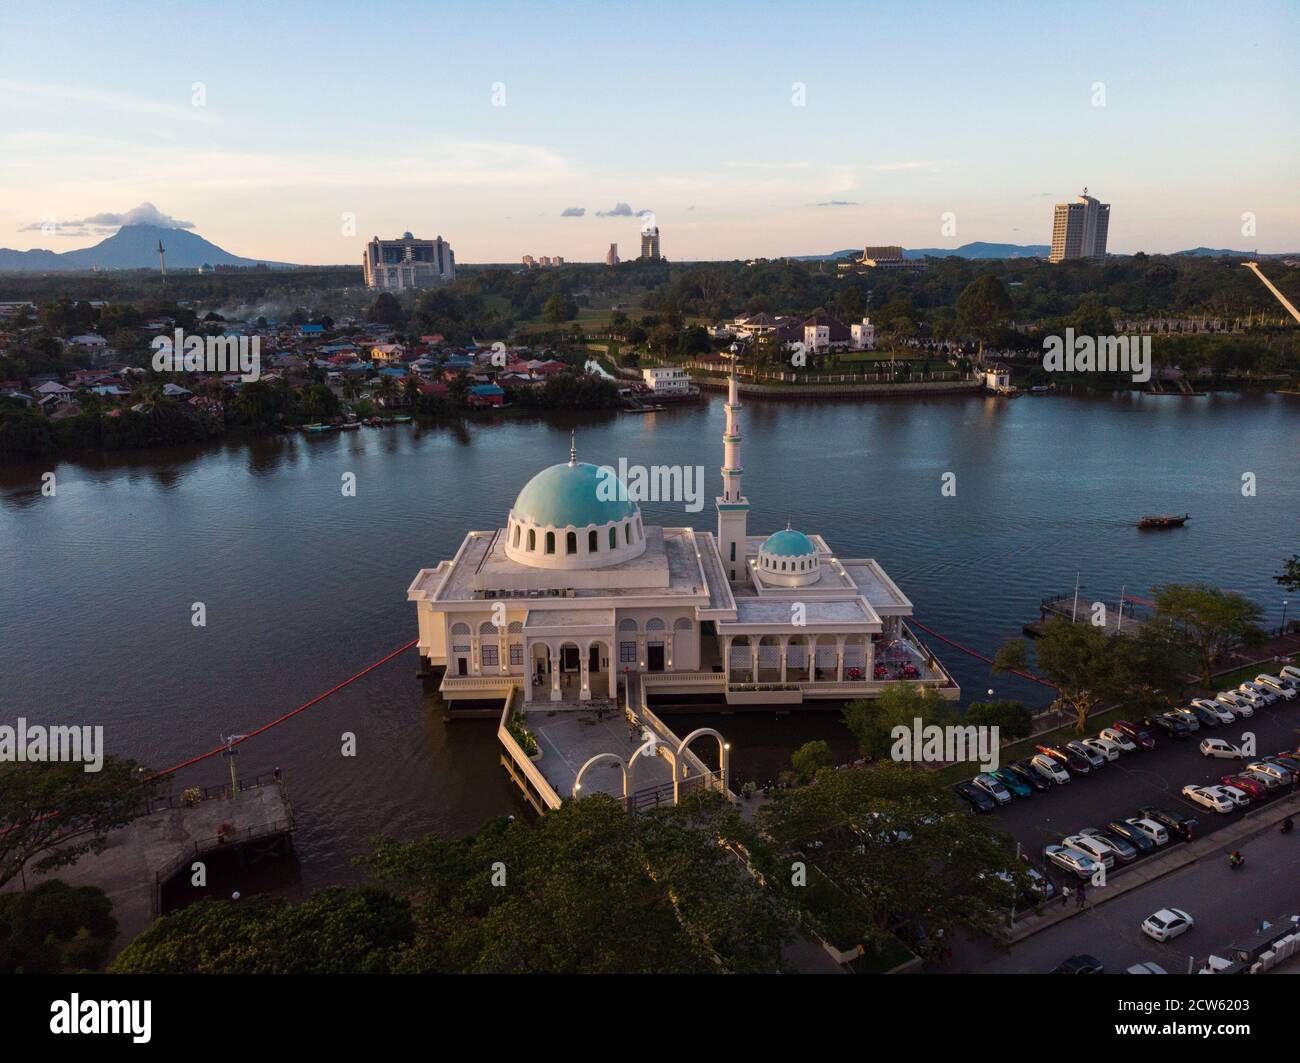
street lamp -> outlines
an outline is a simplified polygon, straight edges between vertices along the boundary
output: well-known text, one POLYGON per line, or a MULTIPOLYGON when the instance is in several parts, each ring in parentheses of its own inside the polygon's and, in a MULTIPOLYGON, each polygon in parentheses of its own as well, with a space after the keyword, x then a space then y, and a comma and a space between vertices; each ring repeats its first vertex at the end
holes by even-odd
POLYGON ((1281 632, 1284 636, 1286 633, 1286 617, 1288 604, 1288 600, 1283 599, 1283 603, 1281 632))

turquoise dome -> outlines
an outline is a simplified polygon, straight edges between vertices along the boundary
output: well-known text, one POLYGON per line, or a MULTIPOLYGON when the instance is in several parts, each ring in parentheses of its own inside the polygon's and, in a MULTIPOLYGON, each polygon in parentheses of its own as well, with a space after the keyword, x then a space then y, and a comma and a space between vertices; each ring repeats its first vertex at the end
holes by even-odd
POLYGON ((816 548, 810 539, 802 533, 791 529, 786 529, 774 533, 766 539, 761 548, 761 552, 780 557, 803 557, 816 553, 816 548))
POLYGON ((636 504, 626 498, 627 492, 610 468, 602 475, 600 467, 587 463, 565 464, 552 465, 536 474, 519 493, 512 510, 515 519, 541 526, 562 528, 568 526, 582 528, 591 525, 603 525, 632 518, 639 512, 636 504))

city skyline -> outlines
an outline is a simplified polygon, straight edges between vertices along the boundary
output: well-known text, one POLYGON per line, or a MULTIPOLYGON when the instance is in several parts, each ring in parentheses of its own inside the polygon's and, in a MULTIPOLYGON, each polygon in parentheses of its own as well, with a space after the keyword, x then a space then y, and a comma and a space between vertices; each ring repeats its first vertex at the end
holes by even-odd
POLYGON ((1268 3, 1244 12, 1156 5, 1135 13, 1106 3, 1089 10, 1096 46, 1062 55, 1058 12, 963 12, 933 5, 682 8, 661 33, 644 24, 652 9, 538 11, 507 3, 493 14, 390 4, 383 10, 409 27, 404 46, 427 55, 436 75, 406 74, 420 91, 392 91, 381 74, 370 92, 357 90, 392 45, 380 20, 333 31, 354 9, 323 2, 309 23, 297 5, 271 10, 237 2, 217 14, 122 4, 123 17, 99 26, 86 5, 49 6, 19 1, 0 14, 0 146, 0 246, 65 251, 96 244, 142 202, 237 255, 300 263, 355 264, 371 236, 444 236, 462 262, 516 262, 531 246, 572 261, 600 261, 611 243, 636 246, 647 210, 663 231, 665 256, 676 261, 823 254, 868 243, 952 248, 971 241, 1049 244, 1054 207, 1086 185, 1118 210, 1108 238, 1112 253, 1177 251, 1199 245, 1282 253, 1300 248, 1300 209, 1288 193, 1300 160, 1287 103, 1300 95, 1300 79, 1286 45, 1300 27, 1295 6, 1268 3), (788 45, 801 37, 832 42, 809 54, 788 45), (1235 41, 1233 69, 1224 71, 1223 40, 1235 41), (660 58, 638 64, 636 52, 653 45, 660 58), (147 48, 150 63, 122 61, 147 48))

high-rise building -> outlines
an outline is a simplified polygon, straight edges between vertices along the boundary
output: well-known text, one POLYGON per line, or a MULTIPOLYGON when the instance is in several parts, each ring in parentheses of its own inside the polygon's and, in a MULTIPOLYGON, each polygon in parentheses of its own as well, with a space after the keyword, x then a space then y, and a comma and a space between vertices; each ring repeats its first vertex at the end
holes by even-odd
POLYGON ((1054 263, 1078 258, 1104 259, 1106 252, 1110 206, 1088 195, 1086 186, 1075 202, 1056 204, 1049 262, 1054 263))
POLYGON ((618 254, 618 247, 617 243, 611 243, 605 259, 606 266, 615 266, 619 264, 620 260, 618 254))
POLYGON ((452 248, 439 236, 433 240, 416 239, 407 231, 400 239, 382 240, 375 235, 366 247, 363 257, 363 264, 366 286, 373 289, 405 289, 433 287, 454 280, 455 264, 452 248))
POLYGON ((642 229, 641 236, 641 247, 640 258, 657 260, 661 258, 660 249, 660 238, 658 226, 649 226, 642 229))

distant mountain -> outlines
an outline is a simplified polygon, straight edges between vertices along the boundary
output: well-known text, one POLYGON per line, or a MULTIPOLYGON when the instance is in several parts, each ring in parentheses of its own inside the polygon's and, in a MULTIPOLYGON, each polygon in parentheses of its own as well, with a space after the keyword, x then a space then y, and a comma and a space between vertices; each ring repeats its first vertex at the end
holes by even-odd
MULTIPOLYGON (((956 248, 906 248, 903 253, 905 259, 918 259, 928 257, 958 257, 972 259, 1005 259, 1046 257, 1050 251, 1050 245, 1020 245, 1003 243, 971 242, 956 248)), ((824 255, 797 256, 799 261, 827 261, 850 257, 861 257, 862 247, 839 251, 824 255)))
POLYGON ((1259 253, 1252 251, 1221 249, 1214 249, 1202 246, 1174 253, 1175 257, 1180 256, 1215 257, 1276 258, 1289 257, 1297 252, 1281 253, 1259 253))
POLYGON ((115 270, 124 269, 157 268, 159 264, 157 248, 160 240, 164 247, 167 268, 194 269, 204 265, 217 266, 255 266, 260 264, 275 268, 288 268, 290 264, 242 257, 233 255, 198 235, 186 230, 145 225, 123 225, 118 232, 92 247, 60 253, 42 249, 23 251, 0 248, 0 272, 55 271, 87 271, 94 268, 115 270))

